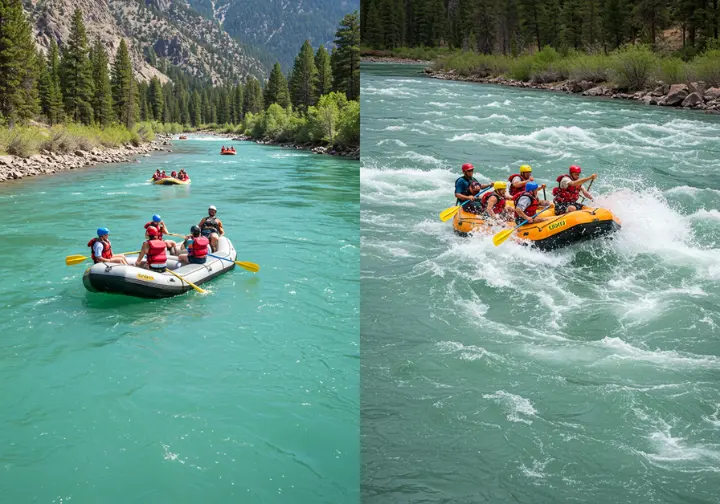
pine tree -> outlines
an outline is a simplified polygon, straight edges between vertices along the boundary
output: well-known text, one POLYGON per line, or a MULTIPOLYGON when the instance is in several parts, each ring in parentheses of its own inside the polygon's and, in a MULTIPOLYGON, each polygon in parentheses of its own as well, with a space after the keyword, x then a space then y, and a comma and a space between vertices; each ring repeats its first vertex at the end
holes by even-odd
POLYGON ((163 116, 164 99, 162 85, 157 77, 153 77, 150 81, 148 89, 148 105, 152 112, 152 116, 157 119, 160 120, 163 116))
POLYGON ((259 82, 252 76, 248 78, 244 91, 244 96, 243 113, 246 114, 249 112, 256 114, 263 110, 263 97, 259 82))
POLYGON ((240 124, 244 117, 243 110, 243 92, 244 90, 242 85, 238 83, 235 87, 233 94, 234 98, 233 102, 234 110, 235 124, 240 124))
POLYGON ((29 24, 25 18, 22 4, 20 0, 3 0, 0 4, 0 115, 6 119, 9 127, 13 128, 17 120, 23 121, 31 118, 38 111, 37 84, 37 76, 38 67, 35 59, 36 55, 29 24))
POLYGON ((332 90, 332 70, 330 62, 330 56, 325 48, 321 43, 315 55, 315 64, 317 71, 317 77, 315 81, 315 94, 318 98, 323 95, 330 93, 332 90))
POLYGON ((109 63, 108 55, 99 38, 95 42, 90 55, 94 87, 94 94, 92 102, 95 121, 103 127, 108 126, 115 118, 115 113, 113 109, 112 94, 108 71, 109 63))
POLYGON ((298 56, 296 56, 290 83, 290 92, 293 105, 301 111, 305 111, 316 102, 315 87, 315 81, 318 74, 314 59, 314 52, 308 40, 306 40, 303 45, 298 56))
POLYGON ((90 124, 93 119, 93 111, 91 103, 93 98, 93 84, 91 63, 88 57, 88 43, 81 10, 77 7, 73 14, 70 34, 66 45, 63 49, 63 56, 61 62, 61 77, 62 91, 65 101, 65 111, 71 120, 85 124, 90 124))
POLYGON ((189 108, 190 109, 191 123, 192 127, 197 127, 202 124, 201 103, 200 95, 196 88, 193 92, 192 97, 189 108))
POLYGON ((369 0, 369 6, 368 8, 365 35, 362 40, 366 44, 375 49, 380 49, 384 47, 385 43, 384 28, 377 5, 380 0, 369 0))
POLYGON ((62 121, 64 117, 64 103, 60 79, 60 71, 59 49, 54 39, 51 39, 50 47, 48 52, 47 69, 49 77, 48 102, 48 109, 46 113, 49 122, 52 126, 62 121))
POLYGON ((360 62, 359 47, 360 42, 359 25, 357 11, 352 14, 346 15, 341 22, 340 27, 337 31, 335 43, 337 47, 336 63, 333 74, 334 83, 337 89, 345 93, 348 99, 355 100, 359 98, 360 90, 360 77, 359 66, 360 62))
POLYGON ((151 109, 148 103, 148 92, 149 88, 147 83, 139 83, 138 86, 139 108, 139 117, 140 121, 145 121, 154 120, 153 114, 151 109))
POLYGON ((288 83, 281 69, 280 64, 276 62, 270 74, 268 82, 265 88, 264 99, 264 103, 266 110, 271 104, 276 103, 285 109, 290 103, 290 97, 288 87, 288 83))
POLYGON ((43 54, 40 51, 36 56, 36 60, 38 64, 38 73, 39 77, 38 84, 38 94, 41 114, 45 116, 49 122, 50 112, 51 78, 49 69, 47 65, 47 62, 43 54))
POLYGON ((136 84, 133 75, 132 66, 127 46, 124 39, 121 39, 120 45, 115 60, 112 71, 112 94, 117 116, 120 123, 131 129, 137 119, 138 111, 136 84))

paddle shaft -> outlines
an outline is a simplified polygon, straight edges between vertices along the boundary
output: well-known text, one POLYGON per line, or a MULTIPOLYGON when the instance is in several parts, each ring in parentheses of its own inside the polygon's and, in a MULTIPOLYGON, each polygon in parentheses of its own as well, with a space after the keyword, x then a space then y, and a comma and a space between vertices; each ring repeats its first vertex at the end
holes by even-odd
POLYGON ((208 292, 199 287, 185 278, 171 270, 172 269, 167 269, 165 270, 178 278, 183 281, 189 284, 192 288, 201 293, 205 293, 208 292))
MULTIPOLYGON (((587 190, 589 192, 590 189, 595 179, 591 180, 587 190)), ((586 198, 585 196, 582 196, 582 198, 580 202, 582 204, 586 198)))
POLYGON ((241 267, 247 270, 252 272, 256 272, 259 270, 259 266, 253 263, 246 263, 238 261, 234 261, 220 256, 213 255, 208 253, 207 255, 211 257, 232 262, 241 267))

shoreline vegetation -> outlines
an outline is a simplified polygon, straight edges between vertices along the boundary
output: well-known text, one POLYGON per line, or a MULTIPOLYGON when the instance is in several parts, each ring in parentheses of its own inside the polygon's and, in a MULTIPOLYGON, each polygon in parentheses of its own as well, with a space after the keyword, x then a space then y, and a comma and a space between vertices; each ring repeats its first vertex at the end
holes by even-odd
POLYGON ((19 0, 7 0, 0 29, 0 62, 0 181, 12 180, 108 162, 128 162, 128 156, 167 149, 174 134, 206 130, 228 133, 239 139, 251 139, 259 143, 312 150, 317 153, 359 158, 360 141, 359 70, 360 21, 357 11, 347 15, 339 22, 333 46, 329 51, 322 44, 315 51, 308 40, 303 45, 288 76, 276 62, 267 80, 248 76, 235 76, 233 81, 212 83, 208 78, 191 75, 150 52, 146 60, 169 78, 164 84, 156 77, 147 82, 138 82, 125 40, 121 39, 113 62, 100 39, 90 42, 85 29, 83 12, 78 8, 74 10, 69 34, 65 40, 50 39, 49 47, 40 47, 19 0))
POLYGON ((416 0, 399 4, 393 0, 366 0, 361 3, 361 54, 367 61, 410 62, 414 60, 434 61, 425 73, 434 78, 556 90, 586 95, 640 100, 650 104, 706 110, 710 113, 720 112, 720 2, 716 0, 675 0, 659 2, 654 0, 559 1, 555 0, 461 0, 449 3, 438 0, 416 0))

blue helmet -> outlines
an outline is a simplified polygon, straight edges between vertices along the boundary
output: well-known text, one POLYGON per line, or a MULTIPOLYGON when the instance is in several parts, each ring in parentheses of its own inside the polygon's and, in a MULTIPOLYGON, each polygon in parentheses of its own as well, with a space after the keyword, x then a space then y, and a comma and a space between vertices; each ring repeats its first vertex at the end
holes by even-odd
POLYGON ((161 218, 158 214, 154 214, 152 218, 152 221, 155 222, 161 222, 162 219, 161 218))
POLYGON ((539 187, 537 183, 533 181, 529 182, 525 185, 526 191, 532 191, 538 189, 538 187, 539 187))
POLYGON ((109 232, 108 228, 104 228, 104 227, 102 228, 98 228, 97 230, 97 234, 99 237, 104 235, 108 235, 109 233, 109 232))

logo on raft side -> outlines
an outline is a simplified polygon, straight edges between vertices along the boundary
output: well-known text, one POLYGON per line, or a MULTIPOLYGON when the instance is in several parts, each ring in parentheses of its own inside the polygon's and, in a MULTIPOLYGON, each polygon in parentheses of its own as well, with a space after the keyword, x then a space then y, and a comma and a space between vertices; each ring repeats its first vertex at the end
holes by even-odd
POLYGON ((554 223, 548 226, 548 230, 553 230, 566 225, 566 221, 565 220, 561 220, 561 221, 554 223))
POLYGON ((137 276, 137 278, 144 280, 148 280, 149 281, 154 280, 154 277, 149 275, 146 275, 138 273, 137 276))

